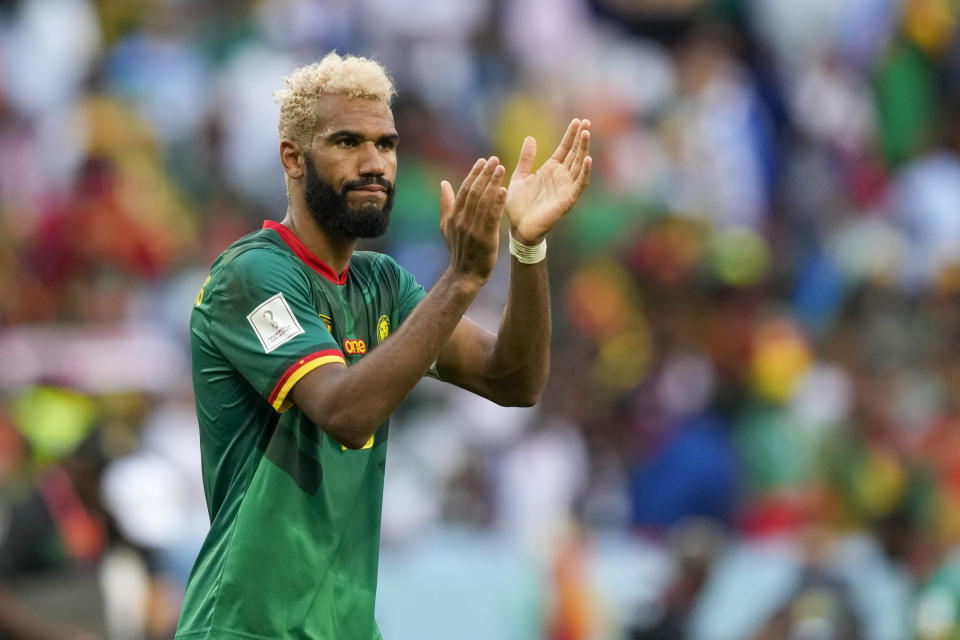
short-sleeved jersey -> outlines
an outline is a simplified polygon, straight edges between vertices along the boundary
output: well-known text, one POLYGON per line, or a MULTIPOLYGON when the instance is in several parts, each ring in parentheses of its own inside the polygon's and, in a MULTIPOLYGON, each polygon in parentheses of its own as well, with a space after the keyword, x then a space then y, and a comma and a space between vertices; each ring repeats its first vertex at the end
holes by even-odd
POLYGON ((381 510, 388 426, 384 423, 362 450, 345 449, 290 402, 291 387, 318 366, 350 366, 383 341, 401 323, 425 294, 422 287, 387 255, 355 251, 347 271, 338 276, 283 225, 267 221, 264 228, 237 241, 218 258, 196 300, 190 323, 193 377, 200 428, 203 483, 212 525, 189 578, 176 638, 183 639, 307 638, 321 640, 368 640, 380 637, 373 617, 377 575, 381 510))

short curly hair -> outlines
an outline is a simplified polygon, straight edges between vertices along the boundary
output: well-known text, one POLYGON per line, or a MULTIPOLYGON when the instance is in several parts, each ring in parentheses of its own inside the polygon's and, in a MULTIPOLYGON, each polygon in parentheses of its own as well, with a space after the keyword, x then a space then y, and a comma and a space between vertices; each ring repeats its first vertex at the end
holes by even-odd
POLYGON ((393 84, 385 70, 378 62, 366 58, 349 55, 342 57, 333 51, 317 62, 298 68, 283 79, 287 88, 274 92, 274 101, 280 104, 279 135, 281 139, 288 138, 308 147, 318 120, 318 97, 322 95, 343 95, 382 102, 389 107, 395 92, 393 84))

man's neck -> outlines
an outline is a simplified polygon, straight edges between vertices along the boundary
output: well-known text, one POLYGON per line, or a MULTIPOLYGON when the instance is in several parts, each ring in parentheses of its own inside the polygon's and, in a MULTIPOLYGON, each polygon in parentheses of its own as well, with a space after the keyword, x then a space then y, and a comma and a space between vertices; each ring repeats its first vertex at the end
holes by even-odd
POLYGON ((330 235, 322 230, 307 212, 295 212, 293 207, 289 207, 282 224, 288 227, 306 247, 338 274, 342 274, 349 267, 350 259, 357 243, 357 238, 342 238, 330 235))

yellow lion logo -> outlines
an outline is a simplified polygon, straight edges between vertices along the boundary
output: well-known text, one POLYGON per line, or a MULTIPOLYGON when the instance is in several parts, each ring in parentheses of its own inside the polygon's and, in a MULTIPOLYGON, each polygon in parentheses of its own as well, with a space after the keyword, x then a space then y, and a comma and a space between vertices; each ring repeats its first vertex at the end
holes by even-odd
POLYGON ((378 344, 382 343, 388 336, 390 331, 390 318, 386 315, 381 315, 377 324, 377 334, 378 344))

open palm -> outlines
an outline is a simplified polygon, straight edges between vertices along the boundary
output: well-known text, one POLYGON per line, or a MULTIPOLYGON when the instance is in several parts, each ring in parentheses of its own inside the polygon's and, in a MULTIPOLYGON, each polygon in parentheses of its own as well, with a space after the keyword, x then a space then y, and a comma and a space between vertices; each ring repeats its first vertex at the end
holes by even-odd
POLYGON ((592 160, 589 154, 590 120, 573 119, 569 125, 556 151, 536 172, 531 172, 536 154, 536 140, 530 136, 525 139, 522 147, 519 161, 510 181, 505 208, 514 237, 522 244, 536 245, 546 234, 574 205, 589 182, 592 160))

